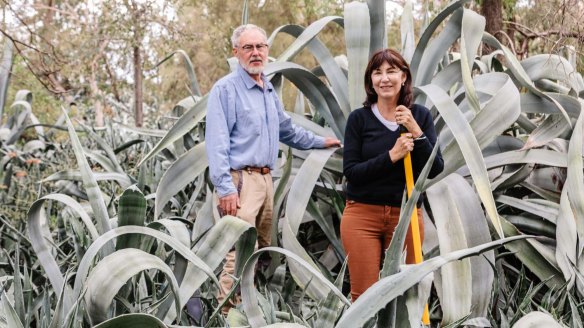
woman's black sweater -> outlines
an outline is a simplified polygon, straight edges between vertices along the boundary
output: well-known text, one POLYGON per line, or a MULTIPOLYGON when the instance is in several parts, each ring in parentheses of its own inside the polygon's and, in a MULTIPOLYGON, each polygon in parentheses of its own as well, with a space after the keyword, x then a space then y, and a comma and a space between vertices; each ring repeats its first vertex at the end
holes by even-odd
MULTIPOLYGON (((347 199, 367 204, 386 205, 400 207, 405 186, 405 175, 403 159, 392 164, 389 153, 400 134, 399 129, 393 132, 380 122, 369 106, 352 111, 348 119, 345 132, 343 159, 343 171, 348 180, 347 191, 347 199)), ((437 138, 431 114, 428 109, 420 105, 413 105, 411 109, 414 118, 427 138, 415 141, 414 148, 411 154, 414 176, 416 180, 431 154, 437 138)), ((443 160, 439 150, 429 174, 429 178, 436 177, 443 169, 443 160)), ((422 203, 420 198, 418 206, 422 203)))

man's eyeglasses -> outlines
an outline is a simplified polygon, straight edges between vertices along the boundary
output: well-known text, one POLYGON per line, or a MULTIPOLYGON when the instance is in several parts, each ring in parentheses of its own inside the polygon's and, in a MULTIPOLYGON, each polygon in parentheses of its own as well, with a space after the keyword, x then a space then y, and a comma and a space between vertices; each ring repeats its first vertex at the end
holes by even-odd
POLYGON ((254 48, 261 52, 267 49, 268 49, 268 44, 262 43, 258 44, 254 44, 256 45, 251 44, 247 44, 240 47, 245 53, 248 53, 253 52, 254 48))

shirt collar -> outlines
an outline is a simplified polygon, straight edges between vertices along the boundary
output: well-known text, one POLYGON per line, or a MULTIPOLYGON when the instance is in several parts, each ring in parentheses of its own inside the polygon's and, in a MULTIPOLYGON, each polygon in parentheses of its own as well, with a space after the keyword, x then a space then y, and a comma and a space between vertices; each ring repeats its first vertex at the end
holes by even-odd
MULTIPOLYGON (((251 89, 256 86, 259 87, 254 79, 252 79, 250 75, 245 70, 242 66, 238 64, 237 71, 244 83, 248 89, 251 89)), ((266 89, 271 92, 273 88, 272 84, 268 81, 264 73, 261 73, 261 79, 263 80, 265 89, 266 89)))

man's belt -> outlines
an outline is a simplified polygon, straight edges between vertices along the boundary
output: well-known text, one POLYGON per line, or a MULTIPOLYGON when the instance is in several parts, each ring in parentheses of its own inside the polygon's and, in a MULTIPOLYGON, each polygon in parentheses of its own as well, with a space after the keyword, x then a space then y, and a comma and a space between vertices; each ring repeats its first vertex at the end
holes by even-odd
POLYGON ((269 167, 255 167, 247 166, 241 169, 244 171, 247 171, 248 173, 255 172, 259 173, 263 175, 268 174, 270 174, 271 170, 269 167))

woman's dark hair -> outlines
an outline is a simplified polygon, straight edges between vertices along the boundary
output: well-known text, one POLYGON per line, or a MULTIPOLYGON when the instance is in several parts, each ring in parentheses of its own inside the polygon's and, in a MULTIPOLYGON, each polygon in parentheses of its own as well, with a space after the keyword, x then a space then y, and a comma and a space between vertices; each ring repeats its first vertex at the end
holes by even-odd
POLYGON ((367 66, 364 77, 366 95, 366 99, 363 105, 369 107, 378 101, 378 96, 374 90, 371 78, 373 71, 381 66, 385 61, 391 66, 399 69, 406 74, 406 80, 400 91, 398 101, 398 105, 403 105, 409 108, 411 107, 413 99, 412 84, 412 78, 408 63, 405 60, 397 51, 388 48, 375 52, 371 58, 367 66))

